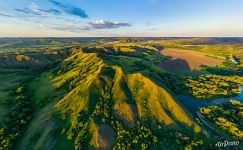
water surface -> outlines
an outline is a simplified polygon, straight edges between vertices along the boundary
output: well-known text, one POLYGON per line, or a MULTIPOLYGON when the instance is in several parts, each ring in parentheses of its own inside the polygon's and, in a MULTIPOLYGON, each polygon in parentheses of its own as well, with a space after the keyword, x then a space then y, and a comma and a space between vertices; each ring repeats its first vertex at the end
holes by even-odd
POLYGON ((199 107, 203 107, 208 106, 215 105, 227 102, 232 99, 237 100, 243 101, 243 84, 241 87, 241 91, 239 95, 234 97, 224 98, 218 98, 211 101, 207 101, 199 100, 195 98, 190 97, 183 95, 177 95, 177 99, 185 106, 183 107, 186 107, 188 111, 190 111, 193 116, 196 117, 197 115, 196 113, 199 108, 199 107))

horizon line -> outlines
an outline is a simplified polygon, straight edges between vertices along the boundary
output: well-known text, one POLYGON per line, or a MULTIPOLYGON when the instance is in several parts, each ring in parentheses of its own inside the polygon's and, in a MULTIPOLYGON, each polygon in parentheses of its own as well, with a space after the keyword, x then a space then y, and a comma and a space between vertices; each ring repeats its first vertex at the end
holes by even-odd
POLYGON ((243 38, 243 36, 0 36, 0 38, 243 38))

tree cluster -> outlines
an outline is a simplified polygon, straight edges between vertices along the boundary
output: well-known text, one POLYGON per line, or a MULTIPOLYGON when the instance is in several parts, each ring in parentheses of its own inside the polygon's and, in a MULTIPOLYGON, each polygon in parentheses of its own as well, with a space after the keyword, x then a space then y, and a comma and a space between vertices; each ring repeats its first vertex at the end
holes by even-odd
POLYGON ((31 109, 31 103, 29 99, 25 96, 25 91, 24 93, 23 87, 18 87, 15 93, 15 104, 10 113, 7 115, 5 120, 3 124, 0 128, 0 149, 7 150, 7 149, 11 149, 13 148, 15 143, 18 139, 23 133, 30 120, 32 116, 31 115, 32 110, 31 109))

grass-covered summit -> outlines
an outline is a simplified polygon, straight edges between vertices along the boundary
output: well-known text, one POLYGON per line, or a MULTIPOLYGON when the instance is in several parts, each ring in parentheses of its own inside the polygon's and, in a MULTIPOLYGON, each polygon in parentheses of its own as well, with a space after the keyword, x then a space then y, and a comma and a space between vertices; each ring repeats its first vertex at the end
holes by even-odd
POLYGON ((51 96, 58 92, 63 93, 63 97, 57 98, 51 102, 46 103, 40 100, 43 105, 41 109, 49 112, 49 115, 40 113, 33 121, 27 130, 27 134, 20 143, 20 147, 29 148, 46 148, 51 145, 53 149, 60 148, 62 141, 67 142, 64 147, 79 149, 113 149, 142 149, 181 148, 189 146, 189 148, 193 142, 195 147, 202 145, 204 141, 200 141, 201 133, 201 129, 181 105, 177 101, 168 89, 164 85, 160 77, 164 71, 154 65, 154 64, 139 56, 143 54, 147 57, 151 57, 163 59, 156 55, 154 51, 150 50, 145 54, 142 51, 127 55, 126 52, 103 51, 97 50, 94 47, 91 52, 83 49, 75 50, 57 67, 49 77, 53 93, 49 93, 51 96), (38 125, 46 132, 39 132, 39 129, 33 129, 33 125, 38 125), (53 124, 53 129, 44 127, 53 124), (47 118, 45 122, 41 121, 41 118, 47 118), (33 143, 27 145, 23 142, 28 142, 33 143), (148 54, 153 52, 153 55, 148 54))
MULTIPOLYGON (((174 59, 167 56, 163 56, 160 52, 169 45, 161 44, 159 39, 105 39, 81 43, 77 42, 57 43, 57 47, 46 45, 42 47, 40 53, 37 48, 6 49, 2 51, 0 70, 1 76, 0 81, 8 84, 0 88, 0 96, 1 100, 0 109, 1 113, 0 118, 0 142, 3 149, 127 149, 213 149, 215 143, 213 134, 203 126, 201 121, 191 115, 188 110, 178 101, 177 96, 182 93, 188 96, 205 96, 205 92, 220 88, 229 87, 226 96, 234 90, 237 94, 241 80, 237 77, 210 74, 210 69, 218 72, 219 66, 208 67, 204 66, 204 70, 197 70, 197 74, 193 74, 192 69, 182 73, 171 72, 157 64, 174 59), (218 79, 225 81, 237 80, 237 85, 232 83, 222 87, 215 83, 218 79), (49 50, 49 46, 54 48, 49 50)), ((219 96, 223 94, 216 91, 212 96, 219 96)))

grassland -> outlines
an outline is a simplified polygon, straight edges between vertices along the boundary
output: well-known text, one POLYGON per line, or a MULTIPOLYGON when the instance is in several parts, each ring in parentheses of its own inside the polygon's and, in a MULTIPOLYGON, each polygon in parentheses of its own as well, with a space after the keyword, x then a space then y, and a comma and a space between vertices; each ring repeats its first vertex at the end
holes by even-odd
MULTIPOLYGON (((4 134, 1 133, 0 141, 6 143, 5 137, 18 133, 13 140, 10 138, 11 149, 125 149, 213 149, 216 141, 212 135, 196 121, 185 107, 179 103, 176 97, 177 91, 186 86, 193 85, 193 91, 201 91, 208 87, 212 91, 216 91, 213 96, 223 96, 216 89, 233 89, 237 92, 239 84, 232 83, 242 75, 233 76, 229 75, 220 75, 220 80, 207 69, 208 66, 214 69, 220 67, 226 67, 219 58, 225 58, 224 62, 235 57, 238 63, 237 68, 241 65, 240 47, 240 43, 226 44, 234 49, 219 51, 226 46, 225 40, 211 39, 201 39, 193 38, 189 39, 133 38, 95 38, 91 39, 65 38, 30 39, 10 39, 0 42, 0 65, 1 69, 0 80, 6 87, 0 87, 0 121, 4 122, 4 117, 10 120, 10 124, 16 125, 17 130, 12 133, 12 129, 8 128, 4 123, 0 127, 4 129, 4 134), (21 115, 19 119, 11 119, 7 117, 23 109, 10 109, 15 108, 16 103, 5 105, 4 100, 15 99, 16 95, 8 94, 22 86, 27 90, 23 93, 28 99, 22 99, 24 104, 26 100, 30 103, 27 108, 32 110, 29 116, 21 115), (187 69, 179 64, 164 65, 169 68, 162 68, 156 65, 174 60, 169 56, 185 61, 187 69), (192 73, 193 69, 197 70, 206 75, 198 76, 192 73), (213 83, 220 81, 220 84, 227 79, 227 86, 213 83), (175 74, 172 69, 183 70, 175 74), (21 125, 21 120, 27 120, 24 126, 21 125), (202 71, 199 65, 207 65, 202 71), (193 84, 184 82, 191 80, 193 84), (22 73, 23 69, 27 72, 22 73), (27 78, 29 80, 21 80, 27 78)), ((203 90, 199 96, 205 96, 203 90)), ((233 68, 229 64, 228 68, 233 68)), ((189 95, 191 93, 183 93, 189 95)))
POLYGON ((75 140, 75 148, 78 149, 81 147, 89 147, 88 143, 97 148, 107 147, 104 143, 110 142, 110 139, 102 144, 102 135, 98 134, 96 128, 103 128, 104 124, 110 132, 116 134, 118 141, 114 141, 115 146, 119 149, 124 148, 139 148, 158 145, 146 137, 153 137, 159 141, 156 136, 156 131, 150 131, 152 126, 163 126, 168 128, 180 130, 181 127, 189 131, 189 127, 195 128, 195 133, 200 132, 200 128, 175 100, 168 91, 163 88, 161 83, 153 81, 153 77, 149 76, 154 71, 153 67, 144 69, 143 65, 135 65, 138 58, 130 59, 125 57, 109 55, 109 59, 101 60, 105 56, 92 53, 84 53, 81 51, 66 59, 53 81, 54 85, 57 89, 67 88, 71 90, 54 106, 60 112, 64 121, 68 121, 71 117, 71 128, 66 129, 67 138, 75 140), (142 127, 144 123, 150 120, 155 123, 142 127), (145 134, 140 141, 136 134, 145 134), (140 129, 147 128, 149 135, 144 131, 140 129), (95 127, 88 130, 88 126, 95 127), (133 142, 126 141, 133 138, 133 142), (81 128, 76 125, 80 123, 81 128), (130 68, 135 66, 138 69, 130 68), (135 142, 134 139, 138 138, 135 142), (144 143, 138 142, 143 141, 144 143))

